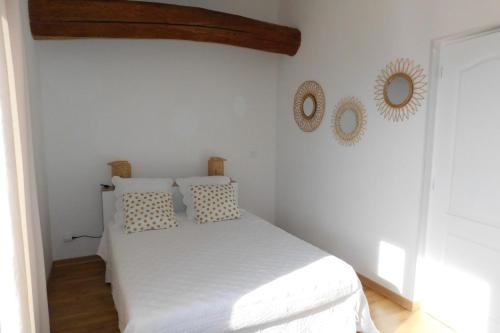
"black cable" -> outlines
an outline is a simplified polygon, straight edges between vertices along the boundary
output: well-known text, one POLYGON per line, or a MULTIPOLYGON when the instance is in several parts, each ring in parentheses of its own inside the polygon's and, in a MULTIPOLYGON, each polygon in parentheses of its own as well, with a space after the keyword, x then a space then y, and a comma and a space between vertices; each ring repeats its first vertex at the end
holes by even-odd
POLYGON ((101 234, 97 236, 87 235, 75 235, 70 239, 74 240, 80 238, 92 238, 97 239, 102 238, 104 232, 105 226, 104 228, 103 209, 102 203, 103 205, 102 189, 105 189, 110 187, 110 185, 108 185, 100 184, 101 188, 100 194, 100 198, 101 218, 101 234))
POLYGON ((84 235, 78 235, 76 236, 72 236, 72 240, 80 238, 101 238, 102 236, 103 235, 98 236, 84 235))

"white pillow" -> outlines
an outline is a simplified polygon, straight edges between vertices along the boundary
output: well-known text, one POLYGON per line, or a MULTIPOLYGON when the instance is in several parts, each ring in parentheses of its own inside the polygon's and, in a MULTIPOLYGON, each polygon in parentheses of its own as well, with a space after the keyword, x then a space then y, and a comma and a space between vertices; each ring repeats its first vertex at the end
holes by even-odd
POLYGON ((124 218, 123 195, 125 193, 165 192, 172 193, 173 178, 160 178, 156 179, 152 178, 122 178, 115 175, 112 179, 112 183, 115 187, 114 193, 115 195, 115 206, 116 210, 114 218, 115 224, 124 225, 124 218))
MULTIPOLYGON (((195 177, 181 178, 175 179, 180 191, 183 196, 183 203, 187 206, 186 211, 188 219, 195 220, 196 214, 194 207, 193 198, 191 191, 191 186, 196 185, 206 185, 229 184, 231 181, 230 177, 223 176, 206 176, 204 177, 195 177)), ((236 194, 237 192, 237 186, 236 188, 236 194)))

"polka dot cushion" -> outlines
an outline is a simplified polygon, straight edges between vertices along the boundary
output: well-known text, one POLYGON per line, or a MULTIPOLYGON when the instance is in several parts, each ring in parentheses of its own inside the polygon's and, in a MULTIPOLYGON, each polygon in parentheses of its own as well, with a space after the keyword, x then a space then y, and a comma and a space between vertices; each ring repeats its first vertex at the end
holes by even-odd
POLYGON ((235 219, 240 218, 241 214, 236 202, 235 191, 233 184, 218 184, 216 185, 196 185, 191 187, 195 211, 196 222, 201 224, 204 223, 235 219))
POLYGON ((123 200, 125 220, 125 230, 127 233, 131 233, 149 230, 164 229, 178 226, 175 216, 171 194, 167 192, 146 192, 142 193, 123 193, 123 200))

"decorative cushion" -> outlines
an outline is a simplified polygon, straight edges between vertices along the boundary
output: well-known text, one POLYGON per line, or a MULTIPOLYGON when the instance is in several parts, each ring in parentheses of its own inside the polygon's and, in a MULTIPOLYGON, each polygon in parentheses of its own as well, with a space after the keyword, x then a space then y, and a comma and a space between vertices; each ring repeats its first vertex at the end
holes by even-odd
POLYGON ((197 177, 179 178, 175 179, 180 191, 183 196, 183 202, 186 206, 186 212, 189 220, 195 220, 195 210, 193 200, 193 196, 191 192, 191 187, 195 185, 207 185, 224 184, 228 184, 232 181, 229 177, 225 176, 206 176, 202 177, 197 177))
POLYGON ((130 233, 148 230, 164 229, 178 226, 175 216, 171 193, 165 192, 130 192, 123 194, 123 200, 125 223, 125 232, 130 233))
POLYGON ((192 192, 197 224, 198 223, 204 223, 235 219, 240 218, 241 214, 236 201, 235 188, 232 184, 219 184, 217 185, 196 185, 191 187, 191 192, 192 192))
POLYGON ((127 193, 164 192, 172 192, 173 179, 169 178, 123 178, 116 176, 112 177, 112 182, 115 187, 115 211, 114 222, 120 225, 125 225, 124 216, 123 194, 127 193))

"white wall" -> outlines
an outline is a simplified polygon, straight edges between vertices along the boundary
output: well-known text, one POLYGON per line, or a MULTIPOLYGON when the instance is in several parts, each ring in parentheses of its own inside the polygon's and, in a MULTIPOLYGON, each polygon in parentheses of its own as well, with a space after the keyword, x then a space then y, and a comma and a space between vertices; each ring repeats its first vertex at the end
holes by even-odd
POLYGON ((39 201, 46 202, 48 188, 50 211, 41 211, 47 226, 50 212, 52 232, 52 250, 56 259, 94 253, 98 241, 85 239, 63 244, 63 233, 100 233, 98 183, 110 181, 106 162, 115 159, 130 159, 136 176, 183 176, 205 174, 207 157, 217 154, 228 158, 227 172, 241 183, 241 201, 243 206, 273 222, 276 200, 276 221, 285 229, 348 261, 360 272, 396 290, 390 283, 377 276, 379 245, 383 241, 401 248, 406 256, 403 295, 412 299, 423 166, 426 111, 424 107, 408 121, 398 124, 388 123, 378 114, 373 99, 373 85, 379 70, 396 57, 411 57, 428 69, 431 39, 479 27, 500 23, 500 3, 496 0, 410 0, 403 2, 396 0, 313 0, 282 0, 277 19, 279 1, 177 0, 178 4, 198 5, 301 28, 303 42, 298 54, 292 58, 228 46, 178 41, 83 40, 35 42, 34 51, 39 69, 40 96, 34 96, 34 134, 40 185, 39 201), (368 126, 362 141, 353 148, 340 147, 334 140, 329 125, 333 108, 340 98, 349 95, 359 96, 367 108, 368 126), (292 108, 293 95, 300 83, 308 79, 320 81, 326 93, 327 111, 320 129, 308 134, 301 132, 293 121, 292 108))
POLYGON ((29 98, 29 105, 31 113, 31 123, 36 179, 39 211, 46 273, 47 277, 50 273, 52 262, 52 255, 51 232, 49 214, 47 179, 43 151, 43 134, 40 103, 39 76, 34 43, 30 33, 27 2, 21 2, 21 7, 24 23, 24 39, 27 63, 27 67, 29 98))
MULTIPOLYGON (((239 181, 241 205, 274 222, 275 175, 276 109, 278 62, 280 56, 252 50, 221 45, 169 40, 102 40, 37 41, 36 48, 40 77, 42 121, 44 131, 43 150, 47 175, 54 259, 94 254, 99 241, 91 239, 81 239, 68 243, 63 242, 64 233, 100 234, 100 210, 99 183, 110 183, 110 171, 106 163, 117 158, 131 161, 134 176, 153 177, 206 175, 208 156, 217 155, 227 158, 226 174, 239 181)), ((190 1, 189 5, 199 3, 211 8, 224 10, 264 20, 276 21, 278 1, 225 1, 190 1)))
MULTIPOLYGON (((431 40, 470 29, 500 23, 500 1, 438 0, 382 0, 378 1, 362 0, 319 0, 313 1, 283 0, 281 4, 282 23, 298 27, 302 32, 302 45, 296 57, 282 59, 279 77, 277 161, 277 223, 287 230, 346 260, 359 272, 399 292, 391 283, 378 276, 379 253, 379 247, 382 241, 398 247, 405 252, 404 282, 403 295, 409 298, 413 297, 415 265, 417 250, 421 190, 423 167, 426 112, 425 106, 407 122, 396 124, 384 120, 377 112, 373 98, 374 82, 380 69, 397 57, 410 57, 429 69, 431 40), (330 129, 330 120, 334 106, 342 97, 350 95, 359 97, 367 108, 367 131, 359 144, 351 148, 339 146, 334 139, 330 129), (321 83, 326 94, 327 112, 320 128, 311 134, 303 133, 294 123, 292 108, 293 96, 298 86, 308 78, 321 83)), ((395 263, 390 268, 399 269, 395 263)))

